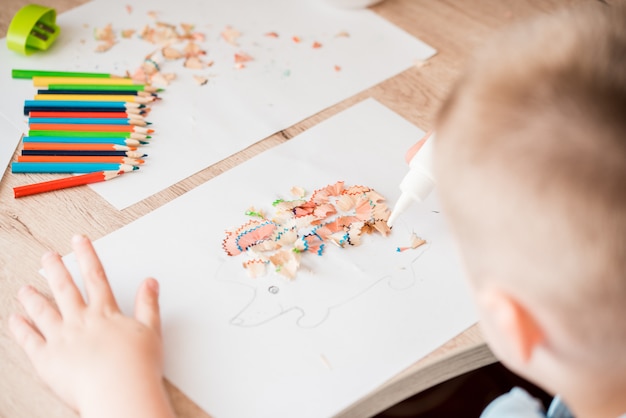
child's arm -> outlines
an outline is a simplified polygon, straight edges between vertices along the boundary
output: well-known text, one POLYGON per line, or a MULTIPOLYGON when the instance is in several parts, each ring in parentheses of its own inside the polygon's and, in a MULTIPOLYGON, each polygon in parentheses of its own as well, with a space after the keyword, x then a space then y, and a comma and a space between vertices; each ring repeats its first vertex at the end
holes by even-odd
POLYGON ((75 236, 72 243, 84 280, 89 303, 85 302, 58 254, 50 253, 43 256, 42 263, 54 298, 58 307, 58 311, 50 301, 32 287, 26 286, 19 293, 18 297, 29 319, 15 313, 10 320, 10 327, 18 343, 25 351, 37 372, 58 396, 85 418, 106 417, 128 417, 173 418, 174 414, 163 384, 162 369, 163 358, 158 300, 158 283, 153 279, 147 279, 141 285, 136 297, 134 318, 124 316, 119 310, 103 269, 90 241, 85 236, 75 236))

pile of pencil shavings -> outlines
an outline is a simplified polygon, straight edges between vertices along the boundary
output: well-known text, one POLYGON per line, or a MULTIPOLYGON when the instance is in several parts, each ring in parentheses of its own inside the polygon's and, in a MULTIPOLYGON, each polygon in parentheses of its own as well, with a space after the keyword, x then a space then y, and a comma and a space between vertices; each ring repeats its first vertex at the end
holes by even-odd
POLYGON ((306 253, 322 255, 328 242, 342 248, 361 245, 361 235, 377 232, 385 236, 390 232, 387 222, 390 212, 383 197, 371 188, 363 186, 345 187, 343 180, 314 191, 309 199, 304 198, 304 190, 297 187, 292 188, 291 193, 297 198, 293 200, 278 200, 272 203, 275 213, 270 219, 263 212, 250 209, 245 213, 253 218, 236 229, 226 231, 226 236, 222 244, 224 251, 230 256, 245 254, 248 259, 242 263, 251 278, 265 276, 270 268, 289 279, 295 279, 301 258, 306 253))

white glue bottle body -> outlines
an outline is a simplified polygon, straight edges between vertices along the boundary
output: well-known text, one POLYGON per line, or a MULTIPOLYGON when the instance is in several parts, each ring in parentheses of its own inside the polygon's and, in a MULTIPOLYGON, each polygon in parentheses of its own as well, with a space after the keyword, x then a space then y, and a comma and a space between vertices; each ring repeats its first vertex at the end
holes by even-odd
POLYGON ((402 180, 400 184, 401 195, 394 207, 387 223, 391 227, 400 214, 404 212, 413 202, 421 202, 425 200, 432 191, 435 185, 435 181, 433 171, 433 152, 435 137, 434 133, 427 138, 422 146, 412 158, 409 164, 409 171, 402 180))

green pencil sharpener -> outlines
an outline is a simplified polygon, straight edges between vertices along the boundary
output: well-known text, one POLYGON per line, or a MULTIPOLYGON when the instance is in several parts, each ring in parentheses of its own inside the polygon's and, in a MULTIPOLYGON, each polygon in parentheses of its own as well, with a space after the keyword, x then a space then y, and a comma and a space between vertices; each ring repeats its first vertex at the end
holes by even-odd
POLYGON ((60 27, 56 25, 56 12, 54 9, 35 4, 29 4, 20 9, 13 18, 9 26, 6 40, 8 48, 12 50, 25 55, 29 55, 39 50, 47 50, 57 37, 60 31, 60 27))

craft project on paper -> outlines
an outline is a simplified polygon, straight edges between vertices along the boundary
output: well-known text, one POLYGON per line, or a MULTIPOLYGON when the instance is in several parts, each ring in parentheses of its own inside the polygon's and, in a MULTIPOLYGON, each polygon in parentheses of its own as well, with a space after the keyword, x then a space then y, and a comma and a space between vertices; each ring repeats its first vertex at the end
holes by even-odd
MULTIPOLYGON (((413 233, 409 247, 398 247, 398 252, 424 247, 419 253, 406 261, 406 265, 391 274, 369 276, 368 280, 345 278, 324 284, 324 279, 312 277, 313 283, 286 283, 276 277, 273 273, 289 280, 295 279, 303 257, 321 257, 327 250, 327 246, 345 249, 362 245, 363 235, 376 233, 385 238, 390 232, 387 222, 390 212, 383 196, 368 186, 346 186, 342 180, 316 190, 307 199, 305 190, 300 187, 292 187, 292 200, 277 199, 272 203, 273 211, 271 215, 262 210, 250 208, 246 213, 251 219, 234 229, 227 231, 222 246, 227 255, 245 257, 241 264, 251 278, 257 279, 255 283, 241 283, 252 290, 253 296, 249 303, 231 320, 231 324, 246 327, 257 326, 291 311, 300 312, 297 322, 300 327, 315 327, 327 318, 332 308, 339 307, 385 279, 393 289, 402 289, 411 286, 415 283, 414 263, 426 249, 426 241, 413 233), (352 285, 346 286, 346 281, 353 281, 352 285), (311 298, 312 292, 318 296, 311 298)), ((376 271, 376 259, 370 259, 374 264, 362 266, 365 271, 376 271)))

